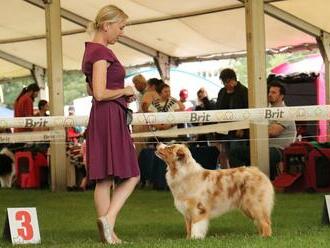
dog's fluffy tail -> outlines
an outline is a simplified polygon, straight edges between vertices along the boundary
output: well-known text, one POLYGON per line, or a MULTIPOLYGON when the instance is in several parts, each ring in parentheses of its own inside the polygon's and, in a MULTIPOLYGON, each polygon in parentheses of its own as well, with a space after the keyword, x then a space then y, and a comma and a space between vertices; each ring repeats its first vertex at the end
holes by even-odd
POLYGON ((12 185, 15 174, 15 159, 14 155, 9 149, 5 148, 3 148, 0 153, 0 183, 1 187, 11 187, 12 185))

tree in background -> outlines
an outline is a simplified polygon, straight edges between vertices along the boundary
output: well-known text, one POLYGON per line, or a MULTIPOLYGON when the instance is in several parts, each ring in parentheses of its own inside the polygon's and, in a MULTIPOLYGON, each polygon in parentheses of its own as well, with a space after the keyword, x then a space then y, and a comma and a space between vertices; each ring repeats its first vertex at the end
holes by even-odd
MULTIPOLYGON (((73 104, 73 100, 77 98, 82 97, 87 95, 85 78, 80 71, 67 71, 63 73, 64 100, 64 104, 69 105, 73 104)), ((32 76, 28 76, 30 77, 25 77, 13 79, 10 82, 2 84, 3 91, 4 97, 4 103, 7 107, 12 109, 15 101, 19 93, 21 92, 22 88, 34 82, 32 76)))
POLYGON ((30 84, 34 83, 34 81, 32 77, 30 76, 28 77, 24 77, 12 79, 10 82, 2 84, 1 86, 3 91, 4 98, 3 105, 11 109, 13 109, 14 103, 17 97, 21 91, 23 87, 24 87, 30 84))
POLYGON ((69 71, 64 73, 63 77, 64 93, 64 101, 65 105, 72 105, 74 100, 81 97, 87 96, 86 85, 86 80, 84 75, 79 71, 69 71))

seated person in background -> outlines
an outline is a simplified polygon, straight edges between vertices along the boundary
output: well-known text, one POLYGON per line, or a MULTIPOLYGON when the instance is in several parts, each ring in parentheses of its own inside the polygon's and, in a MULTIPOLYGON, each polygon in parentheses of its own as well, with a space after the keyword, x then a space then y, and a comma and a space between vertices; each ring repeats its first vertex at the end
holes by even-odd
MULTIPOLYGON (((155 99, 149 106, 148 108, 148 112, 166 112, 183 111, 184 109, 184 105, 179 101, 172 97, 171 96, 170 86, 164 83, 155 88, 159 96, 159 99, 155 99)), ((176 123, 175 125, 171 124, 161 124, 157 125, 153 126, 158 130, 166 130, 172 128, 177 128, 176 123)))
MULTIPOLYGON (((203 99, 203 98, 208 96, 207 92, 204 88, 200 88, 197 92, 197 104, 195 108, 195 111, 202 111, 207 110, 204 104, 203 99)), ((208 146, 210 140, 214 139, 214 137, 213 133, 208 133, 210 134, 197 134, 195 141, 196 141, 196 146, 208 146)), ((210 124, 214 124, 212 123, 193 123, 194 126, 200 126, 210 124)), ((215 104, 211 99, 211 104, 215 104)))
POLYGON ((159 98, 159 96, 156 90, 156 88, 160 85, 164 83, 161 79, 153 78, 152 78, 147 81, 147 88, 141 100, 141 107, 143 112, 148 112, 149 105, 154 101, 159 98))
MULTIPOLYGON (((269 135, 270 159, 270 178, 273 179, 276 177, 276 173, 277 171, 276 166, 279 162, 283 160, 283 150, 287 147, 293 142, 295 141, 296 136, 297 132, 296 128, 295 121, 283 121, 275 120, 270 122, 268 130, 269 135)), ((270 83, 268 89, 268 101, 271 107, 285 107, 284 97, 286 92, 284 86, 279 82, 273 81, 275 82, 270 83)))
MULTIPOLYGON (((134 104, 136 108, 136 111, 140 113, 143 112, 142 109, 142 100, 145 93, 146 92, 147 82, 143 75, 139 74, 132 78, 132 81, 134 85, 135 89, 136 101, 131 103, 132 105, 134 104)), ((138 157, 142 149, 146 147, 146 143, 147 139, 145 138, 134 138, 135 149, 138 157)), ((143 125, 132 125, 132 132, 134 133, 138 133, 148 131, 148 127, 143 125)))
MULTIPOLYGON (((34 115, 37 116, 49 116, 49 106, 48 101, 44 100, 40 100, 38 103, 38 112, 34 115)), ((47 131, 50 129, 46 127, 37 127, 39 128, 35 128, 34 131, 47 131)))
MULTIPOLYGON (((204 87, 200 88, 197 92, 197 105, 195 107, 195 111, 199 111, 208 110, 205 106, 203 100, 204 97, 208 97, 208 94, 204 87)), ((211 104, 214 105, 215 103, 214 104, 213 100, 211 104)))
MULTIPOLYGON (((277 175, 277 170, 276 166, 282 159, 283 150, 293 142, 294 142, 296 135, 296 126, 294 121, 287 121, 273 120, 275 121, 270 121, 268 129, 269 141, 270 175, 270 179, 274 180, 277 175)), ((275 81, 270 83, 268 89, 268 100, 270 107, 285 107, 284 99, 285 95, 285 87, 280 83, 275 81)), ((249 146, 247 150, 231 150, 230 156, 231 166, 234 167, 245 165, 250 165, 250 157, 249 146)))
POLYGON ((147 84, 147 82, 143 75, 139 74, 135 76, 134 76, 132 80, 132 81, 137 92, 136 95, 137 96, 136 103, 138 105, 137 112, 142 112, 142 104, 141 106, 143 96, 146 90, 147 84))
MULTIPOLYGON (((188 99, 188 90, 186 89, 182 89, 179 94, 180 99, 179 102, 183 104, 184 107, 184 111, 192 111, 194 107, 194 105, 190 100, 186 100, 188 99)), ((180 135, 179 138, 182 141, 190 141, 192 138, 191 134, 186 134, 184 135, 180 135)), ((190 123, 180 123, 176 126, 178 126, 178 128, 187 128, 192 127, 192 124, 190 123)))
POLYGON ((186 89, 182 89, 179 94, 180 100, 180 101, 184 106, 185 107, 184 111, 192 111, 194 107, 193 103, 189 100, 187 100, 188 98, 188 90, 186 89))
MULTIPOLYGON (((78 126, 74 126, 76 127, 70 127, 66 128, 66 134, 67 142, 71 142, 75 144, 78 143, 79 139, 81 136, 83 131, 82 127, 78 126)), ((74 106, 70 106, 68 110, 69 116, 74 116, 75 114, 75 110, 74 106)))
POLYGON ((44 100, 40 100, 38 103, 38 114, 37 112, 36 116, 49 116, 49 106, 48 101, 44 100))
MULTIPOLYGON (((34 115, 44 117, 46 116, 49 116, 49 106, 48 101, 44 100, 40 100, 38 103, 38 112, 34 115)), ((42 143, 37 143, 33 146, 33 150, 42 152, 46 156, 47 156, 47 152, 49 147, 50 146, 48 140, 46 143, 46 141, 42 143)), ((47 131, 50 129, 47 127, 38 127, 33 129, 35 130, 33 131, 47 131)))

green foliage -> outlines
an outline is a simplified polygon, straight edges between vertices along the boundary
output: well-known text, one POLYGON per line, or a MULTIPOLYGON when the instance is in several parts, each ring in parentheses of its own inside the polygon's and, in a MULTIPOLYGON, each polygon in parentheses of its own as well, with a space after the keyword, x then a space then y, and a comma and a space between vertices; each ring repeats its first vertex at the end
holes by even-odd
POLYGON ((18 78, 14 79, 7 83, 1 85, 3 91, 4 99, 4 105, 9 108, 13 109, 14 103, 17 97, 20 93, 24 87, 32 83, 34 83, 34 79, 33 81, 32 77, 24 77, 22 78, 18 78))
POLYGON ((239 58, 230 61, 230 67, 234 69, 237 75, 239 81, 246 86, 247 86, 248 79, 247 78, 247 58, 245 57, 241 57, 243 58, 239 58))
MULTIPOLYGON (((86 88, 85 76, 79 71, 68 71, 63 73, 64 100, 64 105, 71 105, 74 99, 85 96, 87 95, 86 88)), ((18 78, 12 80, 8 83, 2 84, 4 95, 4 103, 7 107, 12 108, 15 101, 18 95, 24 87, 30 85, 28 84, 34 83, 32 76, 28 77, 18 78)))
MULTIPOLYGON (((65 105, 71 105, 74 99, 85 96, 87 95, 86 88, 85 76, 79 71, 65 71, 63 75, 64 95, 64 99, 65 105)), ((1 85, 3 89, 4 95, 4 102, 7 107, 13 108, 13 103, 23 87, 28 85, 34 82, 32 77, 26 77, 14 79, 9 82, 1 85)), ((300 59, 309 54, 316 53, 315 49, 314 51, 303 51, 292 53, 287 53, 272 55, 267 55, 266 60, 266 71, 267 75, 269 74, 271 69, 278 65, 287 61, 292 61, 300 59)), ((238 78, 243 84, 247 85, 247 61, 246 57, 234 59, 229 61, 229 67, 234 68, 238 76, 238 78)))
POLYGON ((74 99, 82 97, 87 96, 86 85, 85 76, 79 71, 68 71, 63 74, 64 95, 65 106, 66 105, 68 105, 72 104, 74 99))
MULTIPOLYGON (((171 247, 258 247, 286 247, 290 248, 299 247, 329 247, 330 238, 328 226, 321 225, 321 217, 324 200, 324 194, 277 194, 272 218, 273 236, 269 238, 262 238, 258 235, 254 223, 237 211, 232 212, 211 221, 208 234, 206 240, 190 241, 185 239, 184 222, 183 217, 174 207, 173 199, 169 191, 154 191, 146 189, 135 191, 117 218, 116 231, 120 238, 129 242, 119 247, 158 247, 162 248, 171 247)), ((93 203, 93 191, 53 193, 43 190, 10 190, 0 189, 0 208, 2 213, 0 217, 0 226, 4 227, 5 215, 5 208, 10 207, 36 207, 37 211, 41 235, 41 244, 32 247, 70 247, 74 248, 105 247, 99 240, 96 224, 96 218, 93 203)), ((0 240, 0 247, 11 247, 10 243, 0 240)))

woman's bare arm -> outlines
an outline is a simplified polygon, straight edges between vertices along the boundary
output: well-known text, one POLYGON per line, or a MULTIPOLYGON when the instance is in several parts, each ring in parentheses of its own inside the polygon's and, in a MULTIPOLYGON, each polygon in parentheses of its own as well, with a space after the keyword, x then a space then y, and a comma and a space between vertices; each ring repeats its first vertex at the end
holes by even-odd
POLYGON ((100 101, 104 101, 116 99, 122 96, 129 96, 134 94, 133 88, 130 86, 124 87, 126 88, 113 90, 106 89, 107 67, 107 61, 105 60, 99 60, 93 64, 93 75, 92 80, 93 90, 92 94, 96 100, 100 101))

